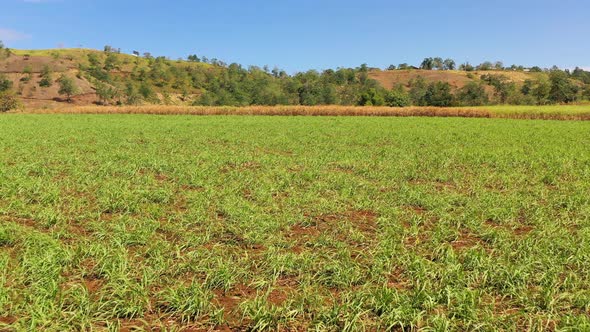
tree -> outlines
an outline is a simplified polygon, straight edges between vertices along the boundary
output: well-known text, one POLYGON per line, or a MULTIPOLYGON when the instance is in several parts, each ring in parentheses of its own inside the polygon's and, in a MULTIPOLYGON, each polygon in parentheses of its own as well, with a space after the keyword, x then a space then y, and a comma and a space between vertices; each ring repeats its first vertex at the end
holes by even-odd
POLYGON ((443 59, 439 57, 435 57, 434 59, 433 57, 433 68, 439 70, 443 70, 444 68, 444 63, 443 59))
POLYGON ((1 73, 0 74, 0 92, 4 92, 9 90, 13 86, 13 82, 7 78, 5 74, 1 73))
POLYGON ((106 58, 104 63, 104 67, 103 67, 105 71, 110 71, 114 69, 118 66, 119 62, 117 55, 109 52, 106 58))
POLYGON ((447 107, 452 105, 453 100, 453 96, 451 92, 451 85, 447 82, 437 81, 429 84, 424 98, 428 106, 447 107))
POLYGON ((464 87, 460 89, 457 96, 461 104, 467 106, 476 106, 483 105, 487 104, 489 100, 486 92, 484 86, 473 81, 467 83, 464 87))
POLYGON ((187 58, 189 62, 200 62, 200 61, 199 57, 195 54, 191 55, 189 55, 188 58, 187 58))
POLYGON ((361 93, 360 98, 357 104, 360 106, 382 106, 386 103, 383 97, 376 88, 369 88, 361 93))
POLYGON ((42 70, 41 75, 41 79, 39 83, 40 87, 49 87, 53 85, 53 81, 52 74, 51 70, 48 65, 45 65, 42 70))
POLYGON ((385 96, 385 105, 392 107, 405 107, 411 105, 411 100, 409 95, 401 84, 399 84, 392 90, 387 92, 385 96))
POLYGON ((8 111, 16 109, 20 107, 20 103, 17 97, 10 91, 4 91, 0 92, 0 112, 8 112, 8 111))
POLYGON ((409 94, 413 105, 420 106, 426 106, 427 104, 425 98, 426 93, 428 86, 425 79, 421 75, 416 78, 409 81, 410 87, 409 94))
POLYGON ((99 81, 96 85, 96 91, 97 95, 99 98, 99 103, 102 105, 108 105, 111 100, 117 96, 117 90, 116 88, 112 86, 99 81))
POLYGON ((494 87, 495 93, 499 103, 506 103, 510 95, 516 92, 516 86, 514 82, 510 81, 510 78, 504 75, 500 74, 489 74, 485 75, 481 75, 481 79, 489 85, 494 87))
POLYGON ((459 66, 459 70, 464 71, 470 72, 475 70, 475 68, 469 62, 465 62, 467 63, 462 64, 459 66))
POLYGON ((444 70, 454 70, 456 66, 455 60, 448 58, 444 60, 443 64, 444 70))
POLYGON ((5 47, 3 42, 0 40, 0 50, 1 52, 4 48, 5 47))
POLYGON ((410 67, 410 65, 406 63, 402 63, 398 65, 398 69, 402 70, 409 69, 410 67))
POLYGON ((551 86, 549 96, 550 100, 556 103, 569 103, 577 100, 577 94, 579 91, 579 87, 572 83, 567 73, 563 71, 554 69, 550 72, 549 77, 550 82, 551 86))
POLYGON ((396 66, 392 64, 393 65, 390 65, 387 69, 387 70, 391 70, 389 71, 394 70, 396 69, 396 66))
POLYGON ((58 79, 59 87, 58 93, 61 95, 65 95, 67 99, 68 102, 71 102, 71 96, 74 95, 79 92, 79 89, 72 78, 71 78, 67 76, 63 75, 58 79))
POLYGON ((420 66, 421 69, 426 70, 432 70, 434 66, 434 59, 430 57, 429 58, 425 58, 422 62, 420 66))
POLYGON ((498 70, 502 70, 504 69, 504 65, 503 62, 499 61, 496 61, 494 65, 494 69, 498 70))
POLYGON ((482 63, 477 67, 477 70, 488 71, 493 69, 494 67, 494 66, 490 61, 486 61, 482 63))
POLYGON ((535 82, 534 86, 531 91, 531 95, 536 99, 536 103, 540 105, 547 104, 549 101, 549 97, 551 90, 551 84, 548 78, 543 76, 539 78, 537 82, 535 82))

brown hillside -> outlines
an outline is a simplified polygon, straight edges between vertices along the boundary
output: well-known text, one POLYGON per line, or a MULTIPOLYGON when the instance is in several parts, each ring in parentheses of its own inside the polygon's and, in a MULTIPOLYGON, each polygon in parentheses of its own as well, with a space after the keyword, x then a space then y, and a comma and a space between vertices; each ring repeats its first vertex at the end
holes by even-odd
POLYGON ((483 74, 500 74, 508 77, 517 84, 523 82, 527 79, 534 79, 538 73, 534 73, 507 71, 476 71, 468 73, 463 71, 448 71, 426 70, 396 70, 380 71, 376 70, 369 73, 370 78, 374 79, 380 83, 385 88, 390 89, 400 83, 407 87, 411 80, 421 76, 427 81, 442 81, 447 82, 455 88, 461 88, 470 81, 479 80, 483 74), (470 73, 473 78, 468 77, 470 73))

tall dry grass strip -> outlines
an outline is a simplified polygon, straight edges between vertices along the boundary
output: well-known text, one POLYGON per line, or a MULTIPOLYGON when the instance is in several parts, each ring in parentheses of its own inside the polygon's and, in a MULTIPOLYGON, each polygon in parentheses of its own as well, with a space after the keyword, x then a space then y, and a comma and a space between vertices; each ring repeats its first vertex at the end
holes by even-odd
POLYGON ((144 114, 167 115, 253 115, 276 116, 387 116, 406 117, 410 116, 435 117, 497 118, 527 119, 566 120, 590 120, 590 110, 586 112, 562 112, 508 111, 508 112, 488 110, 484 108, 449 108, 427 107, 408 107, 402 108, 380 107, 332 106, 256 106, 236 107, 180 106, 148 105, 140 106, 114 106, 110 107, 100 106, 83 106, 61 107, 49 109, 36 109, 26 110, 25 113, 40 114, 144 114))

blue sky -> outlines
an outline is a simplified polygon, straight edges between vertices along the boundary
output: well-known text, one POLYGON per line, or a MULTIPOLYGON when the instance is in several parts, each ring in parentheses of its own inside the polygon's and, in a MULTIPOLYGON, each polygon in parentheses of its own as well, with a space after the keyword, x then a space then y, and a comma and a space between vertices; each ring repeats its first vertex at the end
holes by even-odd
POLYGON ((107 44, 120 48, 125 52, 137 51, 178 58, 192 53, 244 65, 277 66, 290 72, 306 70, 357 66, 363 63, 377 67, 401 63, 419 64, 425 56, 451 57, 460 62, 479 63, 486 60, 501 60, 506 64, 539 65, 545 67, 556 65, 565 68, 578 66, 590 68, 590 0, 507 0, 488 1, 447 0, 443 1, 349 0, 143 0, 0 0, 0 40, 10 47, 31 49, 80 46, 100 49, 107 44))

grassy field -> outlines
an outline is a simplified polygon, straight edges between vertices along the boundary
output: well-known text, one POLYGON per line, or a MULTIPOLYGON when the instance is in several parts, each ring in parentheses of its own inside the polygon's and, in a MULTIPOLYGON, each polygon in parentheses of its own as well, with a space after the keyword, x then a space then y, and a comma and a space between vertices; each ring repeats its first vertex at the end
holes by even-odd
POLYGON ((5 114, 0 119, 0 330, 129 330, 133 328, 200 329, 384 330, 581 331, 590 327, 590 122, 449 118, 313 117, 5 114))

